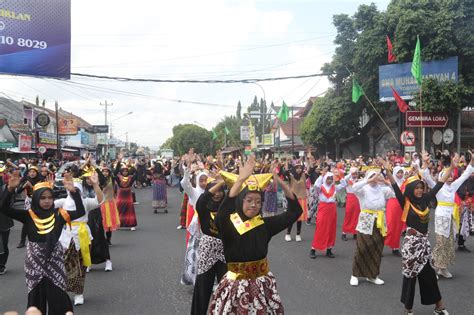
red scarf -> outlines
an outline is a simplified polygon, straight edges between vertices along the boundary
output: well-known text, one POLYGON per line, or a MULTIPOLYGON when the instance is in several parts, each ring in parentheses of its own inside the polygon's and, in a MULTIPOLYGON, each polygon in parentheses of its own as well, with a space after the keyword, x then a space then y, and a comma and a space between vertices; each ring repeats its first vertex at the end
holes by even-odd
POLYGON ((334 186, 336 185, 332 185, 330 190, 328 191, 330 192, 327 192, 323 184, 321 187, 321 190, 324 196, 328 199, 332 198, 334 196, 336 187, 334 186))

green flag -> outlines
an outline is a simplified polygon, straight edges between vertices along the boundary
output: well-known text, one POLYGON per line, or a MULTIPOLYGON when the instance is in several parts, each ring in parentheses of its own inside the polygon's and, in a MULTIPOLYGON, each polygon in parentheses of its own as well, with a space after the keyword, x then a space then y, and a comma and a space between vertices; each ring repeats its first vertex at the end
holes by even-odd
POLYGON ((284 123, 288 120, 289 116, 289 109, 284 100, 282 106, 280 109, 277 115, 278 119, 283 123, 284 123))
POLYGON ((227 127, 226 125, 224 130, 226 135, 229 135, 230 132, 228 128, 227 127))
POLYGON ((212 130, 212 140, 216 140, 217 139, 217 135, 215 131, 216 130, 212 130))
POLYGON ((419 38, 417 35, 417 41, 414 55, 411 67, 411 72, 414 77, 415 78, 417 83, 421 86, 422 84, 422 76, 421 55, 421 47, 419 38))
POLYGON ((354 77, 353 79, 352 96, 352 102, 357 103, 362 95, 364 95, 364 92, 362 88, 355 79, 354 77))

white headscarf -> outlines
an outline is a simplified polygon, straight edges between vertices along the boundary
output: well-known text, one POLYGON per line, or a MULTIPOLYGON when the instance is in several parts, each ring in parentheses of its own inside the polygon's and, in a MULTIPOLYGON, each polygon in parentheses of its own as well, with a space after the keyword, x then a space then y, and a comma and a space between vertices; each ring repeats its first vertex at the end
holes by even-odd
POLYGON ((333 181, 334 179, 334 174, 332 172, 328 172, 323 176, 322 183, 322 184, 326 190, 327 191, 328 191, 332 188, 331 187, 334 183, 330 185, 327 185, 326 181, 328 177, 333 177, 333 181))
POLYGON ((400 179, 396 176, 398 172, 403 171, 403 175, 405 175, 405 171, 403 167, 399 166, 395 166, 393 170, 393 174, 395 181, 400 188, 404 181, 404 176, 402 176, 402 179, 400 179))

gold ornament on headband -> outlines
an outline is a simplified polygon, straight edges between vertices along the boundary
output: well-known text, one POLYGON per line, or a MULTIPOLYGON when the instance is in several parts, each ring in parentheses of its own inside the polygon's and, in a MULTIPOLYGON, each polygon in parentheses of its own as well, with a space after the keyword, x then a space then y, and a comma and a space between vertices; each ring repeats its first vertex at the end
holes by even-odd
POLYGON ((211 182, 215 181, 215 179, 211 177, 208 177, 207 180, 207 184, 211 183, 211 182))
POLYGON ((95 172, 94 168, 90 167, 85 167, 83 170, 83 172, 81 176, 79 176, 83 179, 89 177, 91 177, 94 172, 95 172))
MULTIPOLYGON (((266 174, 260 174, 252 175, 248 178, 245 181, 241 186, 240 191, 241 191, 246 187, 251 191, 263 191, 270 182, 273 176, 270 172, 266 174)), ((224 180, 226 184, 230 189, 233 185, 237 180, 239 175, 230 172, 220 171, 220 173, 224 180)))
POLYGON ((36 184, 35 184, 33 188, 33 191, 35 191, 39 189, 44 188, 53 189, 53 185, 52 185, 48 182, 41 182, 36 184))
POLYGON ((378 166, 362 166, 361 170, 362 172, 366 172, 370 170, 381 171, 381 168, 378 166))

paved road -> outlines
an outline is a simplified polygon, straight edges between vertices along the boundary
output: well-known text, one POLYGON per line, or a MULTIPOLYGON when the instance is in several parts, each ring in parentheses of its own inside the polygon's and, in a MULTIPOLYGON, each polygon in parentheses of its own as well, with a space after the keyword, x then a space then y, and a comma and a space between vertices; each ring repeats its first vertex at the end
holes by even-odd
MULTIPOLYGON (((139 225, 135 232, 124 230, 114 233, 111 253, 115 271, 109 273, 103 272, 103 266, 98 266, 87 276, 85 294, 86 304, 75 308, 75 314, 189 314, 192 288, 182 286, 179 282, 183 261, 185 234, 183 230, 176 230, 181 194, 174 187, 168 192, 170 204, 169 214, 153 214, 151 208, 151 189, 138 190, 137 194, 140 205, 136 206, 139 225)), ((271 242, 269 258, 271 268, 277 279, 278 289, 288 314, 403 314, 403 307, 399 300, 402 281, 400 265, 400 258, 392 256, 389 249, 385 249, 381 269, 381 277, 387 284, 379 286, 363 282, 356 288, 350 286, 349 281, 355 241, 351 240, 346 242, 337 240, 334 252, 337 258, 331 259, 320 256, 315 260, 309 259, 310 243, 315 227, 303 225, 303 243, 285 243, 283 234, 276 236, 271 242)), ((453 280, 440 280, 440 288, 450 313, 455 315, 474 314, 474 304, 472 294, 474 287, 474 254, 457 253, 457 263, 451 270, 454 275, 453 280)), ((23 310, 26 304, 26 292, 23 267, 24 249, 15 249, 19 236, 19 224, 16 225, 10 240, 11 254, 6 275, 0 277, 0 312, 13 309, 23 310)), ((414 309, 416 314, 432 314, 432 306, 421 306, 417 292, 414 309)), ((339 209, 338 222, 338 234, 343 220, 343 209, 339 209)), ((470 238, 467 245, 474 249, 474 238, 470 238)))

